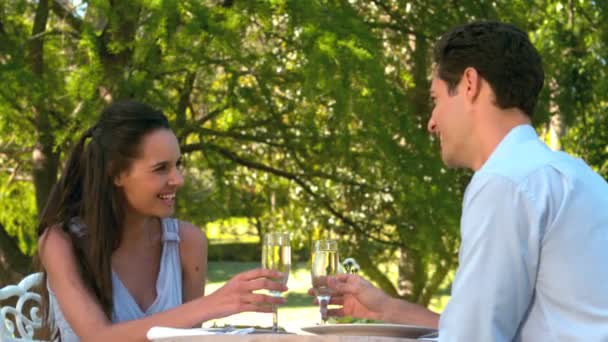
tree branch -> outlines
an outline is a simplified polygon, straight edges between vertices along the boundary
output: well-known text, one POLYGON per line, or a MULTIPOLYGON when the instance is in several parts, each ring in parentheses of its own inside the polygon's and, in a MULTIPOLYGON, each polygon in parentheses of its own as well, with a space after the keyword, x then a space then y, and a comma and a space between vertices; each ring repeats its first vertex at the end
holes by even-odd
POLYGON ((342 213, 333 207, 329 201, 311 189, 311 187, 302 179, 298 175, 282 170, 277 169, 267 165, 242 158, 233 152, 219 146, 207 143, 205 144, 191 144, 183 146, 181 149, 183 153, 187 153, 199 150, 210 149, 215 151, 230 160, 238 164, 254 169, 266 172, 295 182, 307 193, 312 197, 318 200, 326 210, 328 210, 332 215, 340 220, 359 234, 368 238, 372 238, 368 233, 352 220, 342 213))
POLYGON ((176 120, 176 124, 179 129, 184 129, 186 120, 186 111, 190 102, 190 96, 192 92, 195 79, 196 79, 196 74, 193 72, 188 72, 185 79, 184 84, 179 96, 176 112, 177 119, 176 120))
MULTIPOLYGON (((180 138, 179 136, 180 141, 184 141, 191 134, 197 132, 201 132, 205 129, 202 126, 207 122, 218 116, 229 107, 229 105, 225 105, 212 111, 211 112, 190 124, 184 126, 180 133, 180 138)), ((188 105, 193 113, 196 111, 192 107, 192 105, 189 101, 188 105)))
POLYGON ((71 8, 66 8, 68 5, 64 1, 58 0, 53 0, 51 4, 51 8, 54 14, 64 20, 79 34, 80 34, 82 30, 83 20, 73 15, 71 8))
POLYGON ((231 138, 237 140, 254 142, 259 143, 273 147, 277 148, 286 149, 287 147, 285 145, 273 142, 266 138, 248 134, 243 134, 232 131, 218 131, 202 127, 198 127, 196 130, 201 134, 214 136, 219 137, 224 137, 231 138))
POLYGON ((366 24, 373 28, 388 29, 389 29, 400 32, 405 34, 412 35, 418 37, 422 37, 429 38, 429 36, 423 33, 412 30, 399 24, 389 23, 383 23, 372 21, 365 21, 366 24))

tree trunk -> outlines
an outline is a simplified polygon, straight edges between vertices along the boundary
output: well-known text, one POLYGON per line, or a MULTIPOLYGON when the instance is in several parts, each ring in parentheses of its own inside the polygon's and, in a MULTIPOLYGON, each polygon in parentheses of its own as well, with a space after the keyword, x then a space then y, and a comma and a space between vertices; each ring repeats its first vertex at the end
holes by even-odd
POLYGON ((32 271, 32 265, 31 258, 21 253, 17 241, 8 234, 2 224, 0 224, 0 288, 10 284, 15 284, 26 275, 32 271))
POLYGON ((28 45, 28 63, 31 70, 38 80, 38 87, 35 88, 36 93, 32 95, 32 110, 34 113, 34 122, 37 135, 37 141, 32 155, 33 167, 33 178, 36 194, 36 201, 38 212, 41 213, 46 203, 51 190, 57 179, 57 172, 59 165, 59 153, 54 150, 55 141, 52 128, 48 100, 49 96, 45 96, 46 90, 42 85, 44 84, 44 35, 48 18, 49 11, 48 0, 40 0, 37 6, 31 38, 28 45))
POLYGON ((138 2, 128 1, 110 1, 110 10, 106 13, 109 17, 103 20, 105 23, 99 43, 100 43, 99 57, 103 66, 104 78, 104 90, 102 96, 107 100, 118 100, 126 98, 131 98, 135 96, 135 90, 130 87, 127 82, 129 75, 129 63, 132 59, 133 50, 130 44, 135 38, 136 33, 142 8, 138 2), (110 45, 116 45, 112 49, 110 45))
MULTIPOLYGON (((427 38, 420 34, 415 35, 415 47, 413 53, 413 62, 412 73, 415 85, 410 94, 410 100, 414 105, 414 115, 419 118, 420 123, 425 127, 425 120, 428 116, 430 109, 428 105, 429 92, 428 69, 428 55, 429 47, 427 38)), ((398 290, 400 295, 412 301, 419 301, 426 285, 427 276, 425 272, 423 264, 420 259, 421 255, 415 251, 403 247, 399 261, 399 269, 398 290)))
POLYGON ((374 262, 372 258, 366 252, 365 243, 367 242, 363 241, 360 244, 359 248, 357 248, 352 251, 353 255, 352 255, 357 261, 361 268, 361 269, 365 270, 366 275, 380 287, 384 291, 391 296, 395 297, 399 296, 397 289, 393 285, 385 274, 379 270, 377 266, 374 262))

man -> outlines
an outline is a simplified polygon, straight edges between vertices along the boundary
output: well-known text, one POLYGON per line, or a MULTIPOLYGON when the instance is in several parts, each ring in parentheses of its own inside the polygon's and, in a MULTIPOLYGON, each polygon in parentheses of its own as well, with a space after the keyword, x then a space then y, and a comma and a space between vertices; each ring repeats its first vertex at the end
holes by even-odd
POLYGON ((538 138, 530 120, 544 81, 541 59, 525 33, 511 25, 494 22, 478 22, 454 28, 439 39, 434 51, 435 67, 431 88, 434 107, 427 129, 440 139, 442 159, 447 166, 471 168, 475 173, 465 192, 461 222, 461 243, 458 268, 452 288, 452 297, 441 317, 421 306, 392 298, 356 275, 341 275, 330 281, 330 285, 337 293, 334 303, 343 306, 328 313, 338 316, 347 315, 393 322, 439 327, 441 341, 608 341, 608 184, 583 162, 564 153, 551 151, 538 138))

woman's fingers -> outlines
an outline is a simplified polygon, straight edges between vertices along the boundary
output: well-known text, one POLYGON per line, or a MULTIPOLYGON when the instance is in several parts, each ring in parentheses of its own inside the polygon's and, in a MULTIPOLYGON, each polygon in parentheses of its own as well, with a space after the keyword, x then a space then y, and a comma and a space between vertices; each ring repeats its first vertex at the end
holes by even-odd
POLYGON ((259 278, 279 278, 279 279, 284 277, 283 273, 279 272, 275 270, 271 270, 262 268, 255 269, 239 273, 233 278, 237 279, 247 281, 259 278))
POLYGON ((283 292, 287 290, 287 288, 284 284, 265 278, 259 278, 250 280, 245 283, 245 290, 249 292, 253 291, 267 289, 265 290, 278 291, 283 292))
POLYGON ((273 312, 273 306, 280 305, 285 303, 285 299, 281 297, 275 297, 262 294, 250 293, 241 296, 238 311, 241 312, 249 311, 250 312, 273 312))
POLYGON ((276 297, 263 294, 253 293, 249 293, 241 297, 242 302, 247 303, 264 304, 279 305, 285 303, 285 298, 280 297, 276 297))

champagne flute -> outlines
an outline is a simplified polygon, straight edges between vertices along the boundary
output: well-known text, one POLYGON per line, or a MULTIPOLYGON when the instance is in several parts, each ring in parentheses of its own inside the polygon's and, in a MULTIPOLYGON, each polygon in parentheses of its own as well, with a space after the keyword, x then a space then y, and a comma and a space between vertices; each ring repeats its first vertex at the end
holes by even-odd
POLYGON ((339 262, 338 245, 336 240, 319 240, 314 243, 312 251, 312 265, 311 270, 312 286, 319 303, 322 321, 326 324, 327 318, 327 306, 331 298, 331 291, 327 285, 327 278, 330 276, 334 276, 338 273, 339 267, 339 262))
MULTIPOLYGON (((262 267, 266 269, 276 270, 282 272, 284 276, 279 281, 286 285, 289 276, 291 261, 291 250, 289 233, 281 232, 274 232, 272 233, 268 233, 263 236, 262 253, 262 267)), ((278 332, 278 309, 276 305, 273 305, 273 332, 278 332)), ((281 297, 281 292, 277 291, 271 291, 270 294, 276 297, 281 297)))

